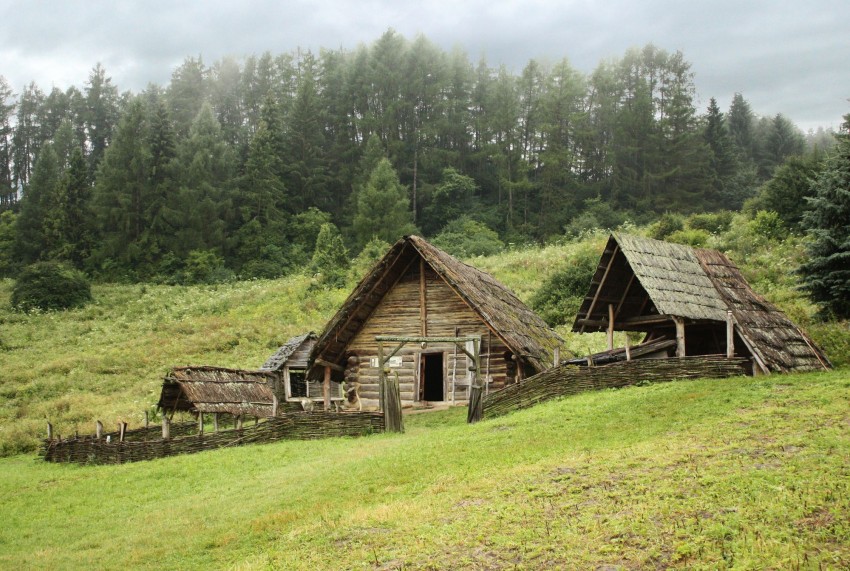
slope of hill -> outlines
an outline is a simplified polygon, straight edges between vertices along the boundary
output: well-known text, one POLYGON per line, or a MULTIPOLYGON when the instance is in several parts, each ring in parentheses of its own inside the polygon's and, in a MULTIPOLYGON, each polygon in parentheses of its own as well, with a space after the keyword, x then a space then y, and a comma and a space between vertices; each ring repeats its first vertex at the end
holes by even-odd
POLYGON ((0 568, 470 569, 620 568, 847 568, 850 564, 850 373, 843 372, 671 383, 579 395, 471 426, 464 424, 463 409, 408 417, 408 434, 307 442, 286 442, 120 466, 86 467, 44 464, 23 456, 0 460, 4 523, 0 528, 0 568))

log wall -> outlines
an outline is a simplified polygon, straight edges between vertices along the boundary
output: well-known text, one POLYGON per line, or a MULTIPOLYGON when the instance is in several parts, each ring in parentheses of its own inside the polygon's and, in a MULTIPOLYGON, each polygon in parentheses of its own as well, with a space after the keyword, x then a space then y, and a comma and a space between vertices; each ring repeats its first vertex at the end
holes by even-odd
POLYGON ((126 431, 124 443, 113 436, 108 443, 105 436, 99 439, 91 436, 44 440, 40 453, 44 460, 51 462, 66 462, 84 464, 118 464, 198 452, 226 447, 273 442, 280 440, 306 440, 344 436, 360 436, 384 431, 384 416, 379 413, 350 413, 300 412, 269 418, 256 425, 242 428, 197 434, 197 423, 188 423, 196 433, 187 435, 188 426, 178 425, 181 436, 161 439, 161 429, 157 428, 160 437, 156 439, 145 439, 140 435, 151 436, 154 428, 126 431))
MULTIPOLYGON (((361 384, 360 396, 366 404, 374 406, 379 401, 378 370, 370 361, 378 358, 378 345, 374 338, 379 335, 392 336, 433 336, 448 337, 481 335, 481 375, 492 379, 488 391, 496 390, 514 381, 515 365, 504 358, 508 349, 502 340, 493 333, 479 316, 432 270, 426 266, 424 288, 420 276, 420 266, 415 260, 391 290, 386 293, 382 300, 349 344, 347 352, 359 358, 358 380, 361 384), (421 303, 423 288, 425 297, 424 312, 421 303)), ((420 345, 408 344, 395 355, 401 357, 400 366, 390 368, 390 377, 398 376, 402 402, 407 405, 419 400, 420 353, 443 353, 444 400, 464 400, 468 399, 467 357, 451 343, 429 344, 424 350, 420 345), (455 392, 451 394, 453 372, 455 379, 455 392)), ((396 343, 385 343, 384 348, 385 355, 394 349, 396 343)))

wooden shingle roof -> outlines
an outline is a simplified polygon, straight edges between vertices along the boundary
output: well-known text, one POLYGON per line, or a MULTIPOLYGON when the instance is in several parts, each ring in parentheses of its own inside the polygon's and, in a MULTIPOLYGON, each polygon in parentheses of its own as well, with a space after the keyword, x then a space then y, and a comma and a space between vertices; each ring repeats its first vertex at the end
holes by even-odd
POLYGON ((517 356, 541 371, 551 365, 555 348, 564 342, 545 322, 504 285, 488 274, 457 259, 417 236, 406 236, 395 243, 362 280, 349 296, 321 334, 311 354, 311 361, 317 359, 337 363, 341 361, 345 347, 413 259, 421 257, 445 282, 517 356))
MULTIPOLYGON (((274 353, 270 356, 260 368, 260 370, 276 371, 281 369, 299 349, 303 349, 308 355, 317 337, 317 336, 313 331, 291 338, 274 353)), ((302 367, 306 367, 307 363, 306 359, 302 362, 290 363, 291 366, 302 367)))

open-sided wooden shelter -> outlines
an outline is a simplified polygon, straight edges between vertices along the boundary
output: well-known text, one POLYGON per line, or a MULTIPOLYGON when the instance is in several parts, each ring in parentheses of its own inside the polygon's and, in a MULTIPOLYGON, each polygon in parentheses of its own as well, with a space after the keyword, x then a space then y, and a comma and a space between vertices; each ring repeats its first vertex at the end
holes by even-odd
POLYGON ((366 405, 376 404, 379 397, 379 360, 382 340, 394 344, 400 341, 403 346, 386 362, 390 377, 398 376, 402 403, 463 400, 468 396, 472 367, 470 355, 478 357, 478 371, 487 390, 494 390, 551 366, 562 342, 558 335, 505 286, 486 273, 458 260, 416 236, 407 236, 396 242, 359 283, 320 335, 311 354, 311 377, 324 379, 359 383, 361 397, 366 405))
POLYGON ((609 238, 587 295, 572 326, 575 332, 608 331, 609 353, 598 356, 601 360, 610 360, 622 357, 723 354, 748 357, 753 359, 753 373, 790 372, 831 368, 829 361, 808 336, 773 305, 752 290, 737 267, 721 252, 617 233, 609 238), (613 331, 637 331, 646 333, 644 344, 628 352, 613 349, 613 331))

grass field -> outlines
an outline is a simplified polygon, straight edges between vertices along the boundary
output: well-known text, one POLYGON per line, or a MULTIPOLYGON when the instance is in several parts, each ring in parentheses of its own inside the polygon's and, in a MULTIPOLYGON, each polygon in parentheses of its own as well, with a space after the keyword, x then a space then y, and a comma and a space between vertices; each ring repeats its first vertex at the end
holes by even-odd
POLYGON ((544 568, 831 569, 850 568, 850 373, 842 372, 670 383, 580 395, 468 427, 462 409, 409 416, 407 434, 256 446, 120 466, 90 467, 45 464, 25 455, 0 460, 4 522, 0 529, 0 568, 191 569, 539 569, 544 568))

